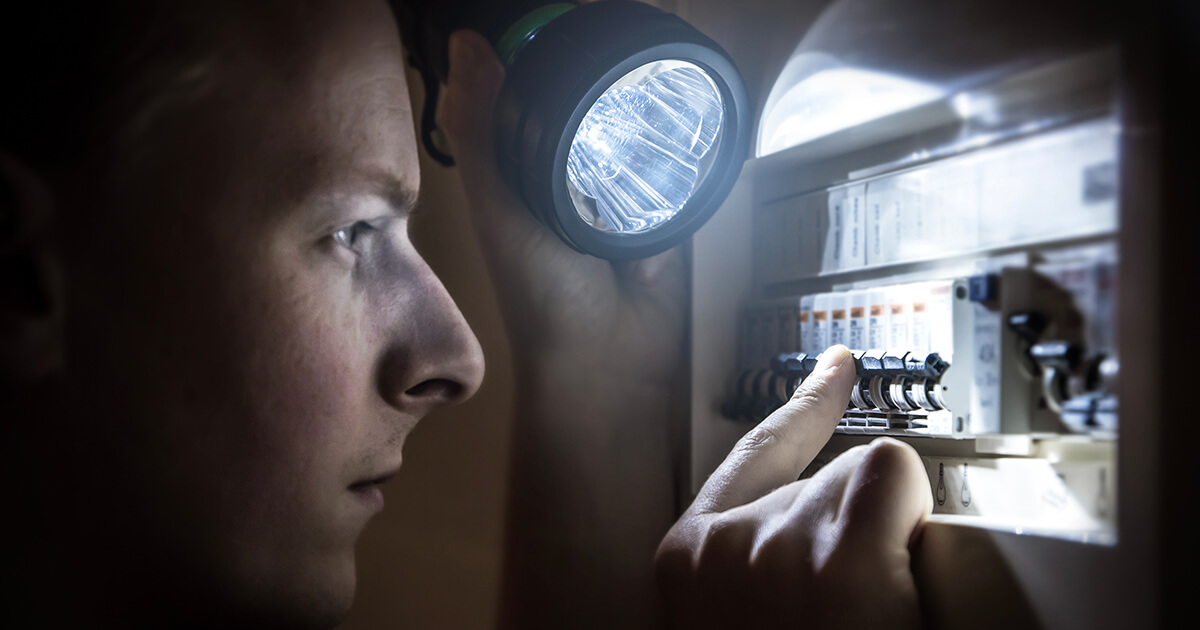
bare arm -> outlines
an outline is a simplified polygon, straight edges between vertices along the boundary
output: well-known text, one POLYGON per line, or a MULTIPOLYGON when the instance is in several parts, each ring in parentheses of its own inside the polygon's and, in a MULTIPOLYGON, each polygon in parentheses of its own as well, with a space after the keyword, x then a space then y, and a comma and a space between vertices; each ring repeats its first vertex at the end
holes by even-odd
POLYGON ((796 481, 828 439, 846 408, 855 374, 848 350, 839 346, 826 351, 826 360, 789 402, 746 435, 712 475, 691 507, 671 527, 674 499, 668 418, 674 380, 681 371, 685 291, 683 265, 677 251, 631 264, 615 264, 575 253, 540 226, 504 186, 495 167, 491 114, 503 72, 482 37, 460 34, 451 41, 451 77, 441 114, 473 208, 474 225, 491 266, 511 338, 519 389, 504 609, 506 625, 628 627, 655 625, 665 620, 651 585, 651 556, 673 621, 689 627, 916 627, 922 623, 908 551, 933 505, 923 467, 912 447, 889 439, 846 452, 809 479, 796 481))
POLYGON ((451 76, 438 114, 472 206, 472 219, 495 282, 513 350, 517 397, 512 476, 510 489, 503 612, 506 625, 635 627, 659 624, 658 597, 653 584, 652 561, 656 547, 673 522, 675 504, 669 419, 674 385, 680 371, 685 295, 683 263, 677 251, 643 261, 618 264, 574 252, 535 220, 502 181, 494 159, 492 109, 504 73, 484 39, 473 33, 458 33, 451 41, 451 76))

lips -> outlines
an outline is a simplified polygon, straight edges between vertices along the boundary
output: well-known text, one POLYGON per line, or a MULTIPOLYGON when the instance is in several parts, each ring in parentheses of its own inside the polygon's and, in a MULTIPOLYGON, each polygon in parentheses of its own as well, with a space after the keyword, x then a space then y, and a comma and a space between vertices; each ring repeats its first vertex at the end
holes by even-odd
POLYGON ((352 484, 349 488, 353 495, 374 511, 378 511, 383 508, 384 502, 382 491, 377 484, 366 482, 352 484))
POLYGON ((395 475, 395 471, 390 471, 380 475, 353 483, 348 488, 359 500, 376 511, 382 510, 384 503, 384 498, 380 485, 388 480, 395 475))

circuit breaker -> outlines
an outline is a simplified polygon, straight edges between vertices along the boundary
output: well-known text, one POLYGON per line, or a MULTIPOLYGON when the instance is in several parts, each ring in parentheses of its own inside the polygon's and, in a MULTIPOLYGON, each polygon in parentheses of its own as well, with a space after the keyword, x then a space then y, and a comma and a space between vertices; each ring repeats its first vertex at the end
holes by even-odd
POLYGON ((1121 432, 1117 387, 1120 370, 1116 329, 1121 127, 1114 104, 1115 62, 1112 50, 1097 49, 1035 66, 751 160, 716 222, 697 235, 694 246, 693 335, 693 486, 698 488, 735 439, 787 400, 828 346, 842 343, 853 351, 859 381, 833 438, 806 475, 854 445, 886 434, 914 445, 926 464, 936 520, 1108 546, 1117 541, 1116 454, 1121 432))

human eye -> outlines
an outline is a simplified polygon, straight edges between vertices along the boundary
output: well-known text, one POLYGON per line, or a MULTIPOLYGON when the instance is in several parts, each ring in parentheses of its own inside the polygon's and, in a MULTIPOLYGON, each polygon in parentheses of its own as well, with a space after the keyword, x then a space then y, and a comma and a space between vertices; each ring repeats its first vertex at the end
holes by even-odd
POLYGON ((367 248, 371 240, 380 229, 368 221, 360 220, 335 231, 331 235, 334 243, 357 254, 362 254, 367 248))

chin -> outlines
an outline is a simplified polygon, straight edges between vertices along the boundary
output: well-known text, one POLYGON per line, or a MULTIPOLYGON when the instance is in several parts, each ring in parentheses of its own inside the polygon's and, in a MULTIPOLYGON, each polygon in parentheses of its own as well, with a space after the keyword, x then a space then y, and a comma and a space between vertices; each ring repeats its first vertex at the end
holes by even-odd
POLYGON ((356 587, 355 563, 352 553, 349 558, 315 563, 304 570, 294 570, 278 577, 270 593, 262 593, 241 617, 244 623, 235 623, 234 626, 250 628, 325 629, 333 628, 347 616, 353 603, 356 587))
POLYGON ((289 624, 288 627, 303 628, 333 628, 349 614, 354 600, 356 589, 356 568, 352 554, 342 567, 327 574, 311 576, 315 587, 307 592, 297 603, 296 609, 308 612, 294 624, 289 624))

